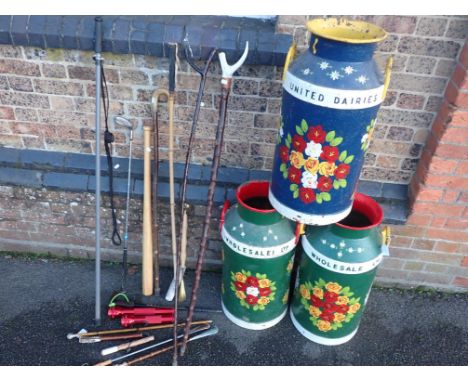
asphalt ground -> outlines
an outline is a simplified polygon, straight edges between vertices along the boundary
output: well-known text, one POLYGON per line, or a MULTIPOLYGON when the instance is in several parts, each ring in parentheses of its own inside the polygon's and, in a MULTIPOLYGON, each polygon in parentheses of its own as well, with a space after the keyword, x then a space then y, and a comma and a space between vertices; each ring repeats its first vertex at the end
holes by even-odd
MULTIPOLYGON (((242 365, 246 366, 291 365, 365 366, 370 365, 388 366, 393 365, 468 365, 468 294, 451 294, 432 291, 373 288, 357 334, 346 344, 331 347, 313 343, 298 333, 287 316, 277 325, 264 331, 252 331, 241 328, 230 322, 220 310, 220 273, 205 272, 202 277, 195 319, 212 319, 219 329, 218 335, 190 343, 185 357, 179 357, 179 365, 206 366, 242 365)), ((100 354, 101 349, 110 346, 109 342, 80 344, 77 339, 69 340, 67 334, 85 328, 89 331, 120 327, 118 323, 106 317, 105 303, 120 286, 121 265, 113 263, 102 263, 102 323, 98 328, 95 323, 94 261, 73 261, 0 255, 0 365, 92 365, 104 359, 100 354)), ((141 277, 138 266, 133 266, 128 277, 128 291, 140 292, 141 277)), ((172 352, 146 361, 140 365, 172 365, 172 352)), ((162 269, 161 284, 164 292, 172 279, 171 269, 162 269)), ((172 330, 166 329, 154 333, 161 340, 171 338, 172 330)), ((187 292, 191 290, 194 273, 188 272, 186 279, 187 292)), ((186 311, 182 305, 180 314, 183 319, 186 311)))

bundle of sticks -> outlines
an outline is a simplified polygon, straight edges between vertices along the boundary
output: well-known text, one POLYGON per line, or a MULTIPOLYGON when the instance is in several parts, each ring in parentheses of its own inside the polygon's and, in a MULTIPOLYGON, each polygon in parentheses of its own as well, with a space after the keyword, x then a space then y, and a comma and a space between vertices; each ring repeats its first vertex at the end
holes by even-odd
MULTIPOLYGON (((142 288, 144 296, 159 295, 160 291, 159 263, 160 247, 158 216, 159 211, 158 200, 159 152, 159 136, 160 132, 159 119, 159 109, 161 100, 167 100, 167 108, 169 116, 168 135, 169 185, 171 233, 171 250, 173 262, 173 278, 165 296, 166 300, 174 302, 174 321, 178 323, 178 304, 186 299, 185 285, 183 280, 186 267, 187 253, 188 207, 186 201, 188 174, 190 158, 205 87, 207 73, 216 53, 216 48, 211 51, 203 68, 198 67, 194 62, 186 35, 184 42, 185 58, 191 66, 201 77, 185 160, 182 183, 180 188, 179 205, 180 212, 179 225, 179 237, 177 237, 175 189, 174 180, 174 111, 176 76, 176 65, 178 54, 178 44, 170 44, 169 55, 169 82, 168 89, 159 89, 154 92, 152 97, 153 127, 144 126, 144 189, 143 222, 143 271, 142 288), (153 171, 151 171, 151 158, 153 162, 153 171)), ((212 163, 206 211, 196 266, 194 283, 182 341, 180 346, 182 356, 185 351, 197 298, 197 294, 200 283, 202 266, 205 255, 213 206, 214 194, 223 143, 224 130, 226 121, 228 99, 232 83, 232 77, 234 73, 244 62, 248 53, 248 41, 242 56, 233 66, 227 64, 224 53, 218 53, 222 69, 221 94, 219 109, 219 119, 216 131, 215 146, 212 163)), ((178 346, 178 326, 173 326, 173 364, 177 365, 178 346)))

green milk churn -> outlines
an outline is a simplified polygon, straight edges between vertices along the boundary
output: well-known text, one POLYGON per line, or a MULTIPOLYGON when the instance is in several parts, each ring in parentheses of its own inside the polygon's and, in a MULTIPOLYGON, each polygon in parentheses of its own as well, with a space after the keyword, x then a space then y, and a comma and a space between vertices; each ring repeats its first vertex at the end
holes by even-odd
POLYGON ((280 322, 287 312, 290 281, 298 235, 296 235, 296 225, 279 214, 268 201, 269 181, 252 181, 239 186, 236 193, 237 203, 230 208, 225 204, 221 218, 221 234, 223 242, 222 309, 229 320, 241 327, 254 330, 259 330, 271 327, 280 322))
POLYGON ((355 335, 376 274, 377 268, 384 255, 388 254, 388 241, 385 236, 388 231, 381 232, 380 225, 383 218, 382 208, 375 200, 363 194, 356 193, 350 214, 344 219, 337 223, 325 226, 308 226, 301 242, 303 249, 291 305, 290 315, 294 325, 299 332, 312 341, 325 345, 338 345, 347 342, 355 335))

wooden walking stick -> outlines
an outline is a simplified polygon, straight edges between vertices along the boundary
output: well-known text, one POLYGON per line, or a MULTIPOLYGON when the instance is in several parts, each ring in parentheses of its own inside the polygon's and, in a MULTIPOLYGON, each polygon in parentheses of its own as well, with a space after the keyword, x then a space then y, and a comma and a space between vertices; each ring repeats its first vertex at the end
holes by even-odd
POLYGON ((144 190, 143 213, 143 247, 142 270, 142 291, 144 296, 149 296, 153 295, 153 241, 152 234, 151 201, 151 134, 152 128, 146 125, 144 128, 144 190))
POLYGON ((158 297, 160 294, 160 266, 159 262, 160 250, 159 229, 158 216, 159 211, 158 204, 158 185, 159 163, 159 122, 158 115, 160 98, 163 96, 167 99, 169 98, 169 92, 165 89, 159 89, 154 92, 152 98, 153 133, 153 171, 152 194, 153 229, 153 246, 154 254, 153 258, 154 264, 154 287, 155 293, 158 297))
MULTIPOLYGON (((199 249, 195 275, 195 281, 192 292, 189 310, 186 323, 189 327, 192 320, 197 298, 197 294, 200 283, 202 267, 205 255, 213 204, 214 195, 223 142, 224 131, 227 112, 227 106, 230 90, 232 83, 232 77, 236 70, 243 64, 247 57, 248 53, 248 42, 246 42, 244 53, 237 63, 231 66, 227 64, 225 53, 219 53, 219 58, 222 70, 221 91, 221 96, 219 112, 219 119, 216 133, 215 146, 211 171, 210 182, 208 192, 208 198, 205 218, 203 226, 203 231, 199 249)), ((181 347, 181 355, 184 355, 189 335, 189 331, 185 329, 183 341, 181 347)))

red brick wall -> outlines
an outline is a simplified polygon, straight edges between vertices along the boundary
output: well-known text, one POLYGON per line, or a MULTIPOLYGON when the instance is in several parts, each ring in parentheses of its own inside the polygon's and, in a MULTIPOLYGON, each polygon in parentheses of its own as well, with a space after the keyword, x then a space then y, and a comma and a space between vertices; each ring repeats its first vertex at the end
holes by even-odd
POLYGON ((407 278, 412 282, 422 282, 434 284, 446 284, 448 288, 468 288, 468 73, 468 44, 465 45, 457 61, 456 67, 444 93, 442 105, 437 115, 410 186, 411 213, 405 226, 394 227, 392 258, 386 264, 382 275, 390 279, 395 277, 395 271, 401 277, 407 278))

